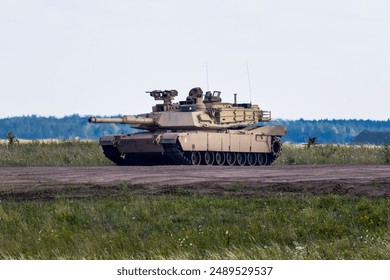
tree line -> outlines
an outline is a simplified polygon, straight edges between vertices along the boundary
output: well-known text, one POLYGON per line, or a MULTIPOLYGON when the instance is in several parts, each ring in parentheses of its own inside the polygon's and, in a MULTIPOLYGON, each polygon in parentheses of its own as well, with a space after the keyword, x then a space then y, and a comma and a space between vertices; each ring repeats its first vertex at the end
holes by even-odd
POLYGON ((30 139, 34 140, 41 139, 62 139, 66 140, 71 139, 97 139, 102 135, 122 133, 133 133, 135 130, 126 125, 110 124, 94 124, 88 122, 88 117, 75 114, 61 118, 55 117, 45 117, 33 115, 29 116, 13 117, 0 119, 0 138, 5 138, 8 132, 12 131, 14 136, 20 139, 30 139))
POLYGON ((298 120, 277 120, 272 122, 272 125, 283 125, 287 127, 287 134, 283 139, 286 141, 294 143, 307 143, 309 137, 316 137, 317 143, 328 144, 347 144, 352 142, 362 131, 383 132, 390 132, 390 119, 384 121, 374 120, 350 119, 336 119, 308 120, 300 119, 298 120))
MULTIPOLYGON (((57 117, 28 116, 12 117, 0 119, 0 138, 5 139, 10 131, 19 139, 73 139, 77 138, 84 139, 97 139, 103 135, 123 133, 133 133, 140 130, 132 129, 129 125, 117 124, 98 124, 88 123, 88 117, 75 114, 59 118, 57 117)), ((341 119, 306 120, 302 119, 296 120, 288 120, 278 119, 264 125, 283 125, 287 127, 287 134, 282 141, 294 143, 307 143, 309 137, 316 137, 317 143, 330 144, 343 144, 352 142, 354 138, 364 131, 390 131, 390 120, 382 121, 375 120, 341 119)))

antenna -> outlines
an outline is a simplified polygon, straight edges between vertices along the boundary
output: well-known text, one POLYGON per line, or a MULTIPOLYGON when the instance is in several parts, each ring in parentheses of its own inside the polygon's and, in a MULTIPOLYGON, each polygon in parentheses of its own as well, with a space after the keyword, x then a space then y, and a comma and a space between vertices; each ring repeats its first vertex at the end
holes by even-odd
POLYGON ((250 79, 249 70, 248 61, 246 60, 247 75, 248 79, 249 90, 250 100, 250 104, 252 104, 251 91, 251 86, 250 79))
POLYGON ((209 81, 208 68, 208 64, 206 59, 206 71, 207 85, 207 91, 209 91, 209 81))

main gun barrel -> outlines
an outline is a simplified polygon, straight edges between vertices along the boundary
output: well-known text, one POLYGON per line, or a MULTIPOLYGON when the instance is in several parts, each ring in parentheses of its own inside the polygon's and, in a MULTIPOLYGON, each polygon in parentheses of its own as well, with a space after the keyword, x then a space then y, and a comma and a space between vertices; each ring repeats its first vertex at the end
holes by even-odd
POLYGON ((105 118, 91 117, 87 120, 91 123, 109 123, 128 124, 135 124, 154 125, 155 123, 154 119, 152 118, 141 117, 129 116, 122 116, 124 117, 116 118, 105 118))

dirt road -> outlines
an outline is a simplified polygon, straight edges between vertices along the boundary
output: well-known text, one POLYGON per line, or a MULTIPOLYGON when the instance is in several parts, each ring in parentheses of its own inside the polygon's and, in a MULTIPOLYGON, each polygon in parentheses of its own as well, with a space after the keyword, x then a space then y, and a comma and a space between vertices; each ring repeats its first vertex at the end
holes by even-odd
POLYGON ((140 166, 124 167, 115 166, 109 167, 50 167, 28 168, 0 168, 0 200, 9 199, 23 200, 38 199, 51 199, 59 197, 81 197, 122 195, 124 191, 136 194, 146 194, 159 195, 170 194, 229 195, 252 196, 265 196, 277 193, 311 193, 318 195, 332 193, 342 195, 351 195, 373 197, 390 197, 390 166, 362 166, 338 165, 334 166, 324 165, 311 166, 307 165, 298 165, 296 166, 246 167, 214 166, 162 166, 144 167, 140 166))

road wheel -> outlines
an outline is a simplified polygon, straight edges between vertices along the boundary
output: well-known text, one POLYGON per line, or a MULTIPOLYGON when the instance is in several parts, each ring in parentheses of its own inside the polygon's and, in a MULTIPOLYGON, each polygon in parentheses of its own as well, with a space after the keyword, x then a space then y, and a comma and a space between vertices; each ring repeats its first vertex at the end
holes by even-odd
POLYGON ((226 160, 227 164, 231 166, 235 165, 236 161, 236 153, 232 152, 228 152, 227 154, 226 152, 226 160))
POLYGON ((255 166, 257 163, 257 155, 254 153, 248 153, 247 156, 247 162, 249 166, 255 166))
POLYGON ((208 151, 206 152, 205 152, 204 156, 205 164, 208 165, 213 165, 214 163, 215 157, 213 152, 208 151))
POLYGON ((265 153, 259 153, 258 156, 258 161, 259 165, 263 166, 266 165, 267 165, 267 154, 265 153))
POLYGON ((216 152, 215 155, 215 160, 217 165, 224 165, 225 163, 226 158, 224 153, 222 152, 216 152))
POLYGON ((246 153, 237 153, 237 164, 241 166, 244 166, 246 163, 247 162, 246 157, 246 153))
POLYGON ((190 158, 192 166, 193 165, 200 165, 201 161, 201 156, 200 152, 196 151, 192 151, 191 154, 191 158, 190 158))

